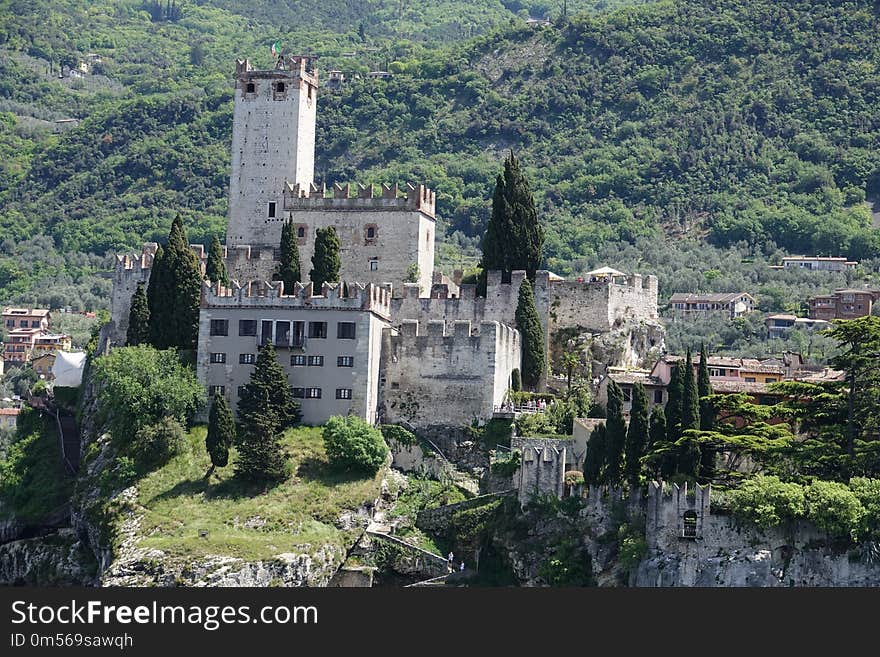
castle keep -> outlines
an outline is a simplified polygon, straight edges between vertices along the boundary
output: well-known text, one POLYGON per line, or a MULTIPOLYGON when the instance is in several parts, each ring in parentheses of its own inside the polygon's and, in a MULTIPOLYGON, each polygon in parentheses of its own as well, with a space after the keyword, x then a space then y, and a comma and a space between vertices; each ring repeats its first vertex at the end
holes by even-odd
MULTIPOLYGON (((435 193, 423 185, 331 185, 314 183, 315 131, 318 77, 311 57, 285 56, 270 70, 255 70, 247 59, 236 62, 228 226, 223 257, 232 282, 229 288, 207 281, 202 290, 196 373, 209 392, 224 394, 235 409, 241 387, 247 383, 260 346, 271 340, 308 424, 321 424, 333 415, 354 414, 369 422, 401 422, 417 428, 458 427, 488 419, 505 399, 513 370, 520 367, 521 343, 515 320, 518 292, 526 272, 514 271, 507 282, 499 272, 488 272, 486 297, 477 296, 475 285, 459 284, 434 271, 435 193), (282 225, 291 217, 299 248, 303 278, 308 278, 317 228, 333 227, 340 239, 341 283, 322 287, 298 284, 288 291, 275 277, 282 225)), ((551 336, 560 331, 605 333, 619 329, 622 319, 629 325, 657 325, 657 285, 654 276, 568 282, 546 271, 538 271, 534 285, 535 300, 549 350, 551 336)), ((110 329, 110 344, 124 344, 131 298, 139 282, 148 283, 157 244, 150 243, 139 256, 117 257, 110 329)), ((202 245, 192 245, 204 267, 206 256, 202 245)))

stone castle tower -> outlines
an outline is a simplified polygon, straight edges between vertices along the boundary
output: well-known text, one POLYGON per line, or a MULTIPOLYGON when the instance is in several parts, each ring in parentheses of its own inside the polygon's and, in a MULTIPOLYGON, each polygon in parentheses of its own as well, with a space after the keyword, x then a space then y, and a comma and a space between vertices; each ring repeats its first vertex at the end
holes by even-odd
POLYGON ((229 190, 229 221, 226 242, 228 247, 244 245, 277 247, 283 220, 283 192, 287 184, 308 188, 314 179, 315 134, 318 80, 313 58, 306 56, 287 56, 279 59, 273 70, 254 70, 248 60, 238 60, 236 64, 230 185, 229 190))

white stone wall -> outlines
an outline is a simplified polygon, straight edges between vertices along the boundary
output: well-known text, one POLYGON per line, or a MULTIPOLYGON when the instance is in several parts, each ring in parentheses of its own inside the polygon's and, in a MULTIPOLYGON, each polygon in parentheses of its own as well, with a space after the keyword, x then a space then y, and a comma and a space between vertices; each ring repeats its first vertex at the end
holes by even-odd
POLYGON ((491 418, 495 406, 501 403, 508 388, 512 369, 520 367, 520 345, 518 331, 496 322, 483 322, 477 327, 466 321, 455 322, 451 331, 446 330, 443 321, 432 321, 425 324, 404 320, 398 335, 386 330, 383 339, 381 379, 382 383, 382 407, 386 423, 408 422, 417 427, 469 425, 473 421, 491 418))
POLYGON ((283 210, 283 191, 287 182, 309 186, 313 181, 315 129, 317 94, 317 79, 301 69, 259 71, 251 70, 248 62, 239 62, 236 70, 231 158, 232 162, 229 190, 229 221, 226 239, 227 246, 278 244, 278 240, 268 242, 260 240, 267 225, 275 225, 280 236, 280 226, 285 217, 283 210), (269 202, 275 202, 275 218, 269 218, 269 202), (285 84, 285 92, 277 93, 278 84, 285 84), (247 84, 254 84, 254 93, 247 93, 247 84))
POLYGON ((658 317, 657 294, 657 278, 649 275, 643 279, 641 275, 635 274, 628 277, 626 284, 595 282, 560 281, 551 282, 549 294, 549 309, 551 330, 576 327, 596 332, 608 332, 626 321, 633 322, 656 321, 658 317))
POLYGON ((126 341, 129 319, 131 300, 139 282, 143 282, 146 287, 149 282, 153 259, 157 248, 157 243, 146 243, 140 256, 133 256, 129 255, 117 256, 111 295, 111 316, 109 330, 110 342, 119 345, 124 345, 126 341))
POLYGON ((567 451, 571 444, 571 440, 516 437, 511 440, 511 450, 521 452, 522 456, 521 466, 514 477, 520 503, 525 505, 534 495, 553 495, 561 499, 564 492, 564 476, 567 451))

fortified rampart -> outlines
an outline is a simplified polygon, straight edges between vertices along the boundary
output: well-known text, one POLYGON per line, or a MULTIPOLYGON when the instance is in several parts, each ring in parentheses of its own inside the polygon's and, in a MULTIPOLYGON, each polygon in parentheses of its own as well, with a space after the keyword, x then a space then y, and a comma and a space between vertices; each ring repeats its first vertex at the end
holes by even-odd
POLYGON ((138 283, 148 284, 153 262, 158 246, 155 242, 145 243, 141 255, 117 255, 116 259, 111 296, 111 317, 109 327, 110 342, 114 344, 124 344, 127 336, 131 300, 136 290, 138 283))
POLYGON ((511 450, 522 452, 521 464, 514 478, 520 503, 524 505, 533 497, 539 495, 552 495, 561 499, 563 495, 566 452, 571 445, 571 440, 517 437, 511 439, 511 450))
POLYGON ((625 282, 604 282, 552 281, 549 287, 549 313, 551 329, 578 328, 598 333, 610 331, 626 322, 656 321, 658 317, 658 286, 656 276, 650 275, 643 278, 639 273, 625 277, 625 282))
POLYGON ((466 320, 454 322, 451 331, 447 331, 445 322, 404 320, 397 332, 387 328, 383 333, 381 377, 382 395, 381 414, 388 423, 409 423, 418 428, 437 426, 459 427, 472 421, 491 417, 495 407, 501 404, 510 385, 511 370, 520 367, 520 340, 518 331, 500 322, 485 321, 475 325, 466 320))
POLYGON ((219 283, 204 283, 202 294, 202 308, 237 308, 316 309, 370 311, 386 319, 390 318, 390 294, 387 289, 370 283, 324 283, 320 290, 316 291, 313 283, 302 284, 297 282, 289 292, 285 291, 283 281, 253 281, 241 284, 233 280, 228 288, 219 283))

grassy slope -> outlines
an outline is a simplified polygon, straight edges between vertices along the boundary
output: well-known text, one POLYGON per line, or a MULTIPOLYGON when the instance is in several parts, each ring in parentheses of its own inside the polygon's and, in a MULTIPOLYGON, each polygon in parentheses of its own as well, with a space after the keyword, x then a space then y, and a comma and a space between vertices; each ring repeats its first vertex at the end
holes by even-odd
POLYGON ((283 442, 295 465, 295 474, 280 485, 265 491, 244 486, 233 477, 235 454, 231 454, 230 465, 216 472, 207 484, 203 478, 209 464, 204 445, 205 427, 197 427, 190 432, 191 453, 177 458, 141 481, 139 502, 145 512, 141 528, 140 547, 157 548, 170 554, 192 558, 213 554, 230 555, 252 560, 265 559, 284 552, 293 552, 327 544, 349 546, 357 532, 338 529, 334 523, 344 511, 354 509, 378 496, 382 473, 370 478, 336 473, 330 470, 324 449, 320 428, 298 428, 287 432, 283 442), (257 517, 266 522, 261 527, 248 528, 244 524, 257 517), (207 538, 199 537, 200 530, 208 530, 207 538))

